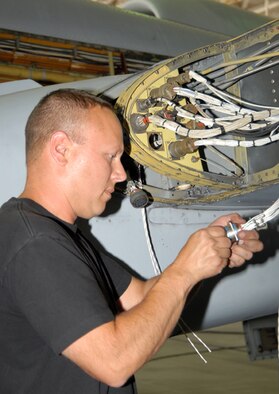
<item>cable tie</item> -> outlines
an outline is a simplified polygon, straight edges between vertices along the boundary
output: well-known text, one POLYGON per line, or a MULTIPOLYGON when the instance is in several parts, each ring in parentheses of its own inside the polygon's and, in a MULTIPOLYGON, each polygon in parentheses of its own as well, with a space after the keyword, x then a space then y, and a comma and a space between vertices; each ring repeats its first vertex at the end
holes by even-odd
POLYGON ((254 221, 255 223, 255 228, 262 228, 266 226, 266 219, 264 213, 263 215, 257 218, 256 217, 254 221))

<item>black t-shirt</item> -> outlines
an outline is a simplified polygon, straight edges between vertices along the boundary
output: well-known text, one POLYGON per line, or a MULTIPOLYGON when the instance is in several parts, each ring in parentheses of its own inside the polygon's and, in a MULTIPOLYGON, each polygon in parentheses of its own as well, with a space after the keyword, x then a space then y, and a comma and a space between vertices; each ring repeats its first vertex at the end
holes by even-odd
POLYGON ((97 253, 81 235, 76 226, 61 221, 32 200, 12 198, 0 210, 0 364, 0 394, 15 394, 19 393, 38 394, 54 394, 136 393, 133 376, 123 388, 111 388, 93 379, 73 363, 61 355, 62 351, 73 342, 93 329, 114 319, 116 301, 127 288, 131 280, 131 275, 112 259, 105 255, 99 258, 97 253))

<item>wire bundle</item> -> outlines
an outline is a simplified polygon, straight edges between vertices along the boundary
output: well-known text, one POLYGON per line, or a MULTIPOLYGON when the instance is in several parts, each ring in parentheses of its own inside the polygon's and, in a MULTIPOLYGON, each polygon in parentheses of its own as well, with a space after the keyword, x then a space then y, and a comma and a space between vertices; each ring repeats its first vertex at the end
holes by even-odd
POLYGON ((279 140, 279 133, 277 133, 279 126, 279 108, 256 105, 233 96, 212 86, 206 78, 191 70, 189 76, 210 90, 211 95, 192 90, 188 88, 180 87, 174 87, 173 89, 178 98, 185 97, 196 107, 199 113, 194 114, 186 110, 176 103, 161 97, 156 100, 174 109, 177 115, 181 118, 198 122, 204 126, 203 128, 191 129, 173 120, 169 120, 157 114, 149 115, 148 118, 149 122, 175 132, 178 135, 195 139, 194 145, 198 147, 208 145, 217 146, 226 146, 235 147, 240 146, 248 148, 256 146, 262 146, 279 140), (230 133, 234 133, 233 139, 213 138, 214 137, 222 137, 230 133), (234 136, 245 137, 245 140, 240 140, 234 136), (257 107, 260 108, 256 110, 248 107, 257 107), (247 107, 238 104, 238 102, 247 106, 247 107), (256 138, 261 135, 264 138, 256 138))
POLYGON ((272 220, 279 215, 279 197, 270 207, 263 212, 253 217, 244 224, 240 226, 242 230, 247 230, 260 229, 266 225, 266 223, 272 220))

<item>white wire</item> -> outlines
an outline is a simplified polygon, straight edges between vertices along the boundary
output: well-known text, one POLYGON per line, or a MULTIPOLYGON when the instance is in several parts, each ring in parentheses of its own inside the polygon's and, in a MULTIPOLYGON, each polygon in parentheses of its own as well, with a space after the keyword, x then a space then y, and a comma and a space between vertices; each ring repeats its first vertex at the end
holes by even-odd
MULTIPOLYGON (((196 139, 201 139, 200 141, 196 141, 195 144, 197 146, 214 145, 235 147, 238 146, 246 147, 261 146, 278 140, 278 135, 271 136, 260 139, 250 141, 248 140, 242 141, 234 140, 230 140, 208 139, 214 137, 219 136, 225 133, 236 130, 240 130, 246 126, 250 124, 251 119, 247 116, 240 119, 237 119, 230 123, 222 122, 218 122, 220 127, 211 128, 207 129, 189 129, 183 126, 176 122, 165 119, 157 115, 150 115, 148 118, 149 122, 174 132, 179 135, 196 139)), ((268 124, 272 126, 272 123, 268 124)))
POLYGON ((145 207, 141 209, 141 210, 143 221, 144 231, 150 257, 153 268, 155 275, 160 275, 162 272, 157 257, 156 257, 153 245, 151 241, 150 232, 149 232, 147 216, 146 211, 146 207, 145 207))
MULTIPOLYGON (((225 99, 219 92, 216 88, 212 89, 212 92, 219 95, 223 99, 217 99, 209 95, 193 91, 187 88, 178 87, 174 87, 173 90, 179 95, 185 97, 203 100, 206 103, 210 104, 210 108, 215 110, 219 112, 230 113, 235 116, 239 116, 240 112, 244 116, 247 114, 253 114, 254 120, 269 119, 271 120, 270 117, 279 114, 279 108, 277 107, 258 106, 264 109, 260 111, 256 111, 248 108, 243 108, 232 102, 225 102, 221 100, 225 99)), ((236 97, 235 96, 236 101, 241 100, 236 97)), ((249 106, 251 103, 246 102, 249 106)), ((244 102, 242 99, 241 101, 243 104, 244 102)))
POLYGON ((209 95, 201 93, 188 89, 189 88, 174 87, 173 90, 178 94, 182 96, 195 99, 199 99, 209 103, 213 105, 217 105, 218 106, 222 105, 222 104, 221 100, 215 98, 209 95))
MULTIPOLYGON (((146 211, 146 207, 145 207, 141 209, 143 221, 144 229, 145 236, 148 247, 150 257, 155 275, 160 275, 162 272, 161 268, 155 253, 153 245, 151 239, 148 223, 147 213, 146 211)), ((182 318, 181 317, 181 321, 198 341, 210 352, 211 352, 211 350, 197 334, 193 332, 189 326, 184 322, 182 318)), ((185 332, 184 333, 184 334, 190 344, 204 362, 207 363, 207 361, 202 355, 192 341, 185 332)), ((183 328, 180 329, 184 331, 183 328)))
POLYGON ((272 135, 268 137, 255 140, 244 140, 246 141, 235 140, 213 139, 202 139, 194 142, 195 147, 202 146, 218 146, 239 147, 244 147, 248 148, 258 146, 262 146, 275 142, 279 140, 279 132, 278 134, 272 135))
MULTIPOLYGON (((268 137, 254 141, 249 141, 225 140, 218 141, 212 138, 236 130, 240 131, 255 130, 277 123, 279 119, 279 108, 271 108, 258 111, 241 107, 231 102, 225 102, 205 94, 193 91, 187 88, 178 87, 174 87, 174 91, 179 95, 188 97, 195 106, 201 109, 206 107, 212 111, 223 114, 230 115, 224 118, 220 117, 214 117, 195 115, 185 110, 169 100, 160 97, 158 101, 166 104, 176 109, 178 115, 181 117, 203 123, 208 128, 204 129, 190 129, 174 121, 169 120, 156 115, 149 115, 149 121, 158 126, 173 131, 177 134, 184 137, 188 137, 196 139, 212 139, 207 142, 197 142, 195 146, 209 145, 238 147, 237 146, 247 147, 262 146, 278 140, 277 136, 272 138, 268 137), (194 101, 198 99, 205 101, 208 104, 198 104, 194 101)), ((206 84, 207 80, 203 77, 192 71, 192 75, 198 81, 206 84)), ((211 90, 220 97, 219 91, 212 88, 211 90)), ((228 101, 222 95, 222 99, 228 101)))
MULTIPOLYGON (((207 361, 202 355, 195 345, 189 337, 187 335, 187 340, 188 340, 190 344, 200 357, 206 364, 207 362, 207 361)), ((204 345, 204 343, 198 336, 199 341, 201 341, 204 345)), ((207 345, 206 347, 208 348, 207 345)), ((211 353, 211 350, 210 351, 211 353)))
POLYGON ((222 134, 222 131, 220 127, 209 129, 200 129, 202 130, 196 129, 192 130, 180 125, 176 122, 167 120, 157 115, 150 115, 148 118, 149 121, 154 124, 160 127, 162 127, 171 131, 175 132, 175 133, 185 137, 198 138, 207 138, 216 136, 222 134))
POLYGON ((191 78, 205 85, 205 86, 219 97, 226 101, 230 102, 230 100, 233 100, 242 104, 244 104, 252 107, 269 109, 273 108, 274 109, 278 109, 278 107, 273 107, 255 104, 241 99, 228 93, 227 93, 216 88, 211 85, 210 84, 208 80, 192 70, 190 70, 189 73, 190 78, 191 78))
POLYGON ((249 230, 258 229, 262 227, 268 222, 272 220, 277 216, 279 215, 279 197, 270 207, 263 212, 253 217, 241 226, 242 231, 243 230, 249 230))

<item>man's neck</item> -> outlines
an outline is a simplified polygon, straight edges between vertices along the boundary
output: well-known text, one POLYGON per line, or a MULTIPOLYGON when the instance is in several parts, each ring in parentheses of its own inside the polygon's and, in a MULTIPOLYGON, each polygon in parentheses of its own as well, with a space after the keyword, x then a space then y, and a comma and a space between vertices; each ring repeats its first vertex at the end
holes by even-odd
POLYGON ((62 201, 61 197, 58 198, 59 193, 53 192, 49 190, 45 192, 42 190, 44 189, 38 190, 31 188, 27 185, 23 192, 20 194, 18 198, 25 198, 33 200, 55 216, 64 221, 73 225, 77 218, 70 206, 66 198, 62 201))

